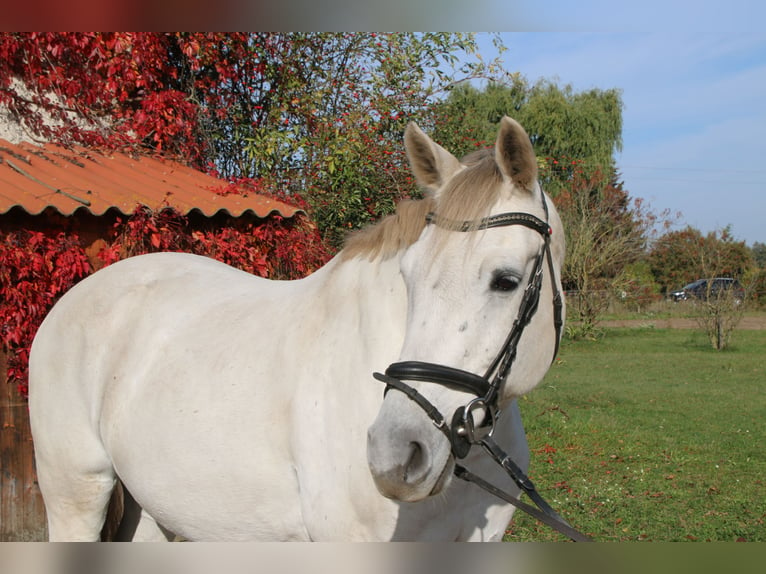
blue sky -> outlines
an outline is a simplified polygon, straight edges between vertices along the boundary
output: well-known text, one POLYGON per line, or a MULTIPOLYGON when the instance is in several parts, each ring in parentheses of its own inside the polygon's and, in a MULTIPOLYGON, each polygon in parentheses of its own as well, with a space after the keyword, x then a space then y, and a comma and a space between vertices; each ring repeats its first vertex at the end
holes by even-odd
MULTIPOLYGON (((653 32, 603 33, 602 32, 502 32, 507 51, 503 54, 506 70, 519 72, 532 82, 541 78, 554 79, 561 85, 572 84, 576 90, 618 88, 623 100, 623 151, 616 157, 627 190, 634 196, 646 199, 655 211, 682 212, 678 227, 689 224, 707 233, 730 225, 735 238, 749 243, 766 240, 766 33, 712 34, 653 32)), ((481 38, 482 54, 493 52, 488 38, 481 38)))

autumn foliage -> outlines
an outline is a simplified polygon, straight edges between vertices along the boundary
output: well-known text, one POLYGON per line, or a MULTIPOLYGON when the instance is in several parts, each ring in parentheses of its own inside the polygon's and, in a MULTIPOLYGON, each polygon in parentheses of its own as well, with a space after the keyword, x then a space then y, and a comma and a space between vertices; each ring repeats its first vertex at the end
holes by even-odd
POLYGON ((401 135, 407 120, 429 123, 430 103, 457 81, 501 73, 496 63, 485 63, 476 56, 476 44, 471 34, 443 33, 8 33, 0 35, 0 102, 33 138, 164 153, 224 179, 252 179, 268 191, 304 198, 310 216, 333 248, 337 248, 346 232, 392 211, 396 201, 416 192, 401 147, 401 135))
POLYGON ((734 240, 729 229, 724 229, 719 232, 711 232, 704 235, 697 229, 688 226, 680 230, 668 232, 655 242, 649 254, 648 260, 658 281, 665 291, 671 291, 700 278, 713 277, 731 277, 742 278, 753 265, 752 254, 743 242, 734 240))
POLYGON ((241 221, 231 218, 227 224, 221 225, 208 224, 200 227, 192 226, 186 217, 173 208, 168 207, 155 211, 139 205, 130 217, 117 219, 113 229, 111 242, 98 252, 98 258, 107 265, 123 258, 147 253, 166 251, 187 252, 211 257, 257 276, 275 279, 294 279, 306 276, 328 261, 329 256, 314 226, 299 215, 292 219, 286 219, 278 215, 273 215, 261 222, 241 221))
POLYGON ((193 43, 170 35, 114 33, 14 33, 0 35, 0 104, 7 106, 32 134, 45 140, 103 146, 125 146, 148 142, 161 151, 181 152, 194 161, 201 160, 202 151, 197 132, 196 106, 184 94, 187 80, 185 69, 177 67, 183 56, 193 52, 193 43))
POLYGON ((16 383, 21 393, 26 395, 27 365, 31 341, 45 315, 56 300, 81 278, 91 272, 91 267, 76 235, 59 232, 48 233, 23 231, 0 234, 0 342, 3 348, 9 351, 7 369, 8 381, 16 383))

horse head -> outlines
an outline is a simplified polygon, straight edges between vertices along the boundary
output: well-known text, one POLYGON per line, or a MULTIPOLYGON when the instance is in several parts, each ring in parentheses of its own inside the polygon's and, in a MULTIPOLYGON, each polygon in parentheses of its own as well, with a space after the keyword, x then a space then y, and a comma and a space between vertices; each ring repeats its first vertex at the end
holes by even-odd
POLYGON ((468 414, 472 420, 494 416, 494 409, 502 410, 510 401, 532 389, 543 378, 555 354, 560 336, 560 312, 552 302, 560 292, 560 272, 564 255, 563 229, 558 214, 537 183, 537 162, 528 135, 518 123, 506 116, 501 122, 494 149, 480 151, 459 160, 411 123, 405 131, 405 145, 412 172, 434 206, 420 237, 403 252, 399 266, 406 286, 408 306, 405 337, 397 365, 424 366, 425 375, 412 377, 406 385, 389 387, 377 416, 368 431, 368 464, 377 488, 385 496, 400 501, 416 501, 441 492, 451 481, 455 462, 455 449, 446 430, 455 412, 485 391, 482 379, 492 388, 491 407, 485 404, 468 414), (440 384, 439 374, 446 370, 446 381, 466 379, 470 384, 440 384), (538 276, 536 299, 530 303, 526 294, 538 276), (517 335, 510 357, 507 351, 514 331, 517 335))

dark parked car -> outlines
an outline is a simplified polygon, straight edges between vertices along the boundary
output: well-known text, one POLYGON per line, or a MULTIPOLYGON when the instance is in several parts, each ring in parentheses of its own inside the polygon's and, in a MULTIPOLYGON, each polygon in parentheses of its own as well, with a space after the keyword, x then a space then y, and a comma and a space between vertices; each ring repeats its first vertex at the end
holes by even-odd
POLYGON ((703 300, 716 299, 725 292, 731 290, 735 303, 739 304, 744 298, 744 290, 740 284, 736 279, 728 278, 713 278, 711 279, 699 279, 670 294, 670 298, 675 302, 693 299, 703 300))

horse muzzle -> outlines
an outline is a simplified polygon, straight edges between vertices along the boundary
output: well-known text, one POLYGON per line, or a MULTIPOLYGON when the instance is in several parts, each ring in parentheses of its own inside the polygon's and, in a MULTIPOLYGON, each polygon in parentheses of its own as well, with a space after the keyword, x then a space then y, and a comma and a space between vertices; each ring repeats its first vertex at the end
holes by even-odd
POLYGON ((451 446, 442 433, 420 412, 413 412, 406 416, 412 406, 403 395, 399 400, 393 396, 390 400, 393 408, 383 410, 368 431, 367 444, 368 465, 376 487, 383 496, 396 500, 410 502, 418 501, 441 492, 449 483, 454 469, 454 458, 451 454, 451 446))

